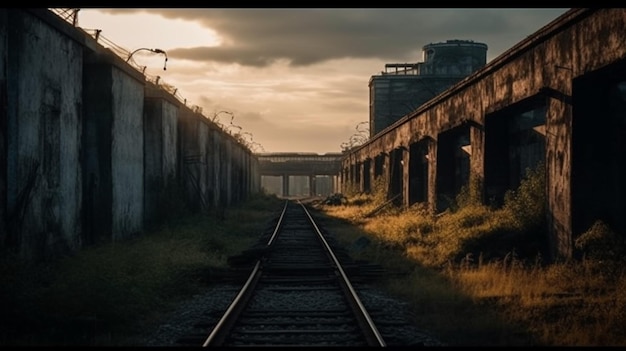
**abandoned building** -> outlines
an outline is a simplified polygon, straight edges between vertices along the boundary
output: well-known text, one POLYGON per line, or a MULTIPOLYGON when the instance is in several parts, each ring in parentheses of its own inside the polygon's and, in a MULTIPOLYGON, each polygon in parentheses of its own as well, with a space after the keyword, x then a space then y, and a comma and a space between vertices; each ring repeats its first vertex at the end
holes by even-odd
POLYGON ((485 65, 487 54, 487 45, 469 40, 449 40, 445 42, 428 44, 422 47, 423 57, 423 62, 413 63, 388 63, 380 75, 375 75, 370 78, 369 85, 370 112, 369 121, 370 138, 377 134, 443 91, 485 65))

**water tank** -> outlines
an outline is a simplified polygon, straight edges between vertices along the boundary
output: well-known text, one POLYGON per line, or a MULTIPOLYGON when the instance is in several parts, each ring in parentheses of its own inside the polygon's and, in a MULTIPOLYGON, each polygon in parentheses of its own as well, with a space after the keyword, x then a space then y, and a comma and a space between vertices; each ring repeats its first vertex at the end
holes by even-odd
POLYGON ((475 42, 471 40, 448 40, 445 42, 433 43, 423 46, 423 62, 420 66, 420 75, 461 75, 465 76, 469 75, 486 64, 487 52, 487 44, 475 42))

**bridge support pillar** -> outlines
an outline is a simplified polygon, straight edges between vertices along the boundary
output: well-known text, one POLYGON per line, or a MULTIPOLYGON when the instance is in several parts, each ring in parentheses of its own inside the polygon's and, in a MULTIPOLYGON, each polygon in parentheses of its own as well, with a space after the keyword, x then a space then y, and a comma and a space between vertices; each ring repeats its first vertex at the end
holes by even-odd
POLYGON ((385 153, 384 155, 383 153, 382 167, 383 171, 382 172, 382 176, 387 187, 389 187, 390 180, 391 160, 390 153, 385 153))
POLYGON ((360 192, 364 192, 366 191, 365 180, 365 169, 366 165, 365 162, 359 162, 358 165, 357 173, 358 177, 358 191, 360 192))
POLYGON ((410 205, 410 162, 410 153, 408 148, 402 148, 400 152, 401 152, 401 156, 402 174, 402 199, 404 207, 409 207, 410 205))
POLYGON ((283 174, 282 177, 282 193, 283 197, 288 197, 289 195, 289 175, 287 174, 283 174))
POLYGON ((376 164, 375 160, 371 161, 370 160, 369 174, 368 176, 370 184, 370 190, 371 192, 375 192, 380 189, 375 188, 376 184, 376 181, 377 177, 375 169, 376 167, 375 162, 376 164))
POLYGON ((317 192, 316 187, 316 176, 314 175, 309 175, 309 195, 312 196, 316 196, 317 192))

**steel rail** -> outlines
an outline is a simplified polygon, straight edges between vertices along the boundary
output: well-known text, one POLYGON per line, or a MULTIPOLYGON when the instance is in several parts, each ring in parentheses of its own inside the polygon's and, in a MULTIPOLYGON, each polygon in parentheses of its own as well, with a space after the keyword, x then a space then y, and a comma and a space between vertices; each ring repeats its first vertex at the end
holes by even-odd
POLYGON ((298 200, 298 204, 300 204, 319 237, 326 248, 342 278, 341 281, 348 290, 353 300, 358 306, 358 312, 366 322, 368 328, 362 328, 367 330, 366 337, 370 343, 375 344, 378 346, 386 346, 386 343, 383 338, 368 312, 362 303, 340 263, 330 246, 322 234, 317 225, 304 204, 303 204, 298 200))
MULTIPOLYGON (((207 347, 214 343, 225 336, 224 330, 229 329, 233 326, 238 316, 243 309, 244 305, 241 301, 245 301, 250 297, 253 290, 261 275, 260 273, 261 259, 258 259, 250 275, 245 284, 231 303, 224 314, 217 323, 205 341, 202 346, 207 347)), ((288 204, 288 201, 286 201, 278 222, 267 244, 268 248, 272 244, 282 225, 288 204)))

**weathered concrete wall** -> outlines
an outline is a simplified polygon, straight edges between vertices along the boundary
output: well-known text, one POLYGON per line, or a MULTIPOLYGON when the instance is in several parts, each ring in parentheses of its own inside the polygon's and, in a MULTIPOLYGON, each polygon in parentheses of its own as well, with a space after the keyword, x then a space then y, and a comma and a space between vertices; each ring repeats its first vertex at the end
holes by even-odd
POLYGON ((3 68, 2 91, 6 93, 6 135, 7 170, 6 175, 6 223, 8 229, 4 244, 15 249, 26 259, 45 257, 57 252, 71 251, 80 245, 81 173, 79 162, 81 130, 82 77, 83 46, 58 27, 59 22, 46 23, 43 18, 27 11, 7 10, 3 14, 3 44, 2 48, 3 68))
POLYGON ((122 71, 114 68, 112 72, 113 113, 111 154, 112 162, 112 227, 114 240, 118 238, 122 238, 141 230, 143 223, 143 119, 144 83, 126 74, 122 71))
POLYGON ((233 157, 233 143, 232 139, 227 137, 223 139, 224 146, 221 150, 223 151, 222 177, 223 181, 223 188, 222 199, 223 203, 228 206, 233 203, 233 195, 232 191, 233 183, 232 173, 233 157))
POLYGON ((184 188, 188 205, 192 211, 200 211, 202 207, 201 202, 202 200, 198 182, 199 178, 201 158, 201 151, 198 144, 199 133, 198 122, 195 113, 186 107, 183 107, 179 113, 178 126, 179 149, 180 155, 179 172, 178 176, 184 188))
POLYGON ((175 178, 178 161, 177 156, 177 129, 178 107, 177 105, 173 104, 164 103, 162 113, 162 174, 163 178, 165 181, 164 185, 168 185, 171 180, 175 178))
POLYGON ((248 179, 258 179, 258 159, 254 168, 243 166, 250 151, 199 113, 192 112, 171 95, 150 83, 146 89, 146 77, 111 51, 98 44, 96 40, 46 9, 0 9, 0 78, 0 149, 0 248, 16 251, 26 260, 43 258, 97 244, 125 238, 141 231, 154 216, 159 193, 168 182, 184 183, 184 157, 199 157, 197 186, 208 207, 212 204, 223 206, 245 199, 251 189, 248 179))
POLYGON ((145 76, 129 66, 120 58, 107 49, 99 46, 94 53, 86 56, 84 70, 84 135, 83 142, 84 204, 84 213, 85 235, 88 243, 96 243, 124 238, 140 231, 143 227, 144 177, 143 116, 145 76))
MULTIPOLYGON (((571 10, 495 59, 482 69, 452 87, 435 99, 428 102, 413 113, 406 116, 365 144, 350 153, 355 157, 346 157, 343 164, 347 166, 429 137, 439 143, 439 135, 444 131, 466 124, 471 126, 471 137, 470 180, 484 177, 485 153, 485 135, 481 135, 484 129, 486 116, 494 115, 512 106, 522 105, 529 100, 544 101, 546 108, 545 142, 546 148, 545 160, 548 183, 548 220, 554 258, 570 257, 572 253, 571 165, 572 155, 572 111, 571 90, 572 80, 612 63, 626 60, 626 43, 623 39, 626 29, 626 9, 612 8, 599 10, 577 9, 571 10)), ((429 202, 432 208, 438 190, 436 186, 437 168, 436 149, 441 145, 434 145, 429 154, 429 202)))
POLYGON ((155 223, 158 219, 158 209, 161 195, 166 187, 175 185, 177 161, 177 122, 178 110, 180 103, 162 90, 155 86, 146 87, 146 97, 144 103, 144 220, 147 225, 155 223))
POLYGON ((251 186, 250 182, 249 169, 249 158, 250 154, 248 150, 240 149, 241 156, 240 161, 240 175, 242 183, 241 185, 240 202, 248 198, 247 194, 249 193, 251 186))
POLYGON ((208 197, 208 189, 212 186, 207 182, 208 166, 206 161, 207 157, 207 154, 209 142, 209 129, 208 125, 198 118, 205 118, 201 116, 196 116, 198 133, 197 138, 197 147, 199 151, 200 162, 196 166, 195 178, 198 184, 198 192, 201 202, 201 208, 204 212, 210 207, 210 200, 208 197))
POLYGON ((223 154, 222 149, 223 141, 223 134, 216 129, 211 131, 212 135, 212 162, 210 165, 212 166, 212 176, 211 178, 214 182, 213 191, 214 195, 213 200, 213 206, 217 208, 222 205, 222 197, 224 179, 222 177, 222 164, 223 154))
POLYGON ((144 81, 142 76, 130 71, 120 69, 111 53, 102 52, 89 59, 85 67, 85 106, 84 113, 85 129, 83 166, 85 173, 85 223, 89 242, 96 243, 102 240, 114 240, 126 237, 141 230, 143 225, 143 194, 144 190, 143 155, 143 123, 144 81))
POLYGON ((90 245, 111 239, 111 123, 111 92, 110 87, 111 76, 110 72, 111 67, 107 65, 86 62, 84 68, 83 92, 84 96, 83 115, 83 138, 82 142, 83 152, 82 162, 83 178, 83 219, 84 241, 85 245, 90 245))
POLYGON ((158 209, 159 193, 163 186, 162 170, 162 150, 161 135, 163 117, 162 119, 164 100, 153 97, 148 97, 148 91, 146 91, 146 97, 144 103, 144 220, 147 226, 154 224, 158 219, 158 209))
POLYGON ((215 201, 214 199, 216 195, 216 171, 214 168, 216 153, 214 147, 214 141, 215 135, 214 130, 218 128, 217 126, 212 123, 207 123, 206 138, 204 145, 204 175, 206 203, 205 205, 207 209, 215 208, 215 201))
POLYGON ((250 190, 250 194, 253 194, 258 192, 261 191, 261 181, 260 166, 258 158, 254 156, 251 152, 250 163, 251 161, 250 174, 252 181, 252 186, 250 190))
POLYGON ((242 153, 240 148, 234 146, 232 156, 232 176, 233 180, 232 185, 232 202, 236 203, 240 201, 242 197, 241 193, 246 184, 244 183, 241 165, 242 159, 242 153))
POLYGON ((251 192, 252 186, 252 176, 250 172, 251 166, 251 160, 252 154, 250 150, 242 149, 242 174, 244 185, 243 190, 241 195, 242 197, 241 201, 248 199, 251 192))
POLYGON ((196 211, 205 211, 212 208, 221 210, 230 205, 244 200, 251 189, 248 183, 248 177, 258 178, 258 173, 248 176, 243 173, 251 171, 244 167, 245 155, 251 155, 250 149, 237 141, 235 137, 225 132, 204 116, 184 107, 179 119, 180 157, 179 177, 183 181, 188 202, 191 208, 196 211))
MULTIPOLYGON (((7 208, 7 151, 8 126, 7 105, 8 98, 7 95, 7 76, 8 72, 4 69, 0 69, 0 249, 6 245, 7 235, 7 208)), ((8 11, 5 9, 0 9, 0 67, 8 67, 8 11)))

